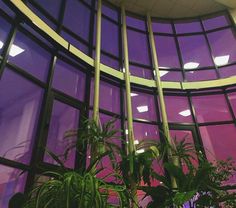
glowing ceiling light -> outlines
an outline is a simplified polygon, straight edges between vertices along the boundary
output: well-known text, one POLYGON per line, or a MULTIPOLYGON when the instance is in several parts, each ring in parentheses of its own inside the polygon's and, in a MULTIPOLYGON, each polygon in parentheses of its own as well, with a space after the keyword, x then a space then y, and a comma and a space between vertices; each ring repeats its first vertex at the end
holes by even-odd
POLYGON ((179 111, 179 115, 186 117, 190 116, 191 114, 190 110, 188 109, 180 112, 179 111))
POLYGON ((194 69, 198 68, 199 64, 200 63, 194 62, 189 62, 185 64, 184 65, 184 69, 194 69))
POLYGON ((11 47, 9 54, 10 56, 14 57, 25 51, 25 50, 16 45, 13 44, 11 47))
MULTIPOLYGON (((25 51, 25 50, 16 45, 13 44, 10 49, 9 55, 13 57, 14 57, 25 51)), ((4 44, 1 40, 0 43, 0 50, 4 45, 4 44)))
POLYGON ((4 44, 2 43, 4 42, 0 41, 0 50, 2 48, 4 44))
POLYGON ((137 109, 140 113, 144 112, 147 112, 148 110, 148 106, 141 106, 137 107, 137 109))
POLYGON ((145 132, 145 136, 149 135, 147 134, 149 133, 145 132))
POLYGON ((139 144, 139 141, 138 140, 134 140, 134 144, 137 145, 139 144))
POLYGON ((222 56, 219 56, 214 58, 214 61, 217 66, 227 65, 226 64, 228 63, 230 56, 231 55, 226 55, 222 56))
POLYGON ((137 154, 144 153, 146 151, 144 149, 140 149, 136 151, 137 154))
POLYGON ((125 132, 126 135, 128 135, 128 129, 126 129, 125 132))
POLYGON ((131 97, 134 97, 139 95, 135 93, 131 93, 131 97))
POLYGON ((168 73, 170 72, 166 71, 160 71, 160 77, 162 77, 168 73))

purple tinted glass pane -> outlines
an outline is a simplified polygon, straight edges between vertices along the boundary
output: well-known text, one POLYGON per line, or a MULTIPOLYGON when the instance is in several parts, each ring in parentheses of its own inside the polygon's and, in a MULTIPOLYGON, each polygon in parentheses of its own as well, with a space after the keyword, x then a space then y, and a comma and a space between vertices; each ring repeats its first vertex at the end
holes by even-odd
POLYGON ((28 24, 24 22, 20 24, 22 25, 20 26, 23 26, 27 31, 28 32, 30 33, 41 41, 46 45, 51 48, 53 48, 52 43, 48 42, 50 41, 44 37, 28 24))
POLYGON ((42 89, 18 75, 14 73, 8 69, 6 69, 0 82, 0 133, 1 137, 0 156, 12 160, 28 164, 31 158, 32 148, 33 146, 38 117, 39 114, 42 96, 42 89))
POLYGON ((220 77, 223 78, 234 76, 236 75, 236 66, 234 65, 231 66, 223 67, 219 69, 220 77))
POLYGON ((0 54, 2 53, 3 47, 6 41, 8 34, 10 30, 10 24, 6 21, 4 19, 0 18, 0 54))
POLYGON ((161 81, 169 81, 178 82, 182 82, 183 80, 182 72, 178 71, 170 71, 160 70, 160 73, 161 81))
POLYGON ((66 6, 63 24, 77 35, 81 37, 85 40, 88 40, 89 36, 90 20, 90 9, 84 5, 81 1, 73 0, 67 0, 66 2, 66 6))
POLYGON ((205 30, 209 30, 217 28, 226 26, 230 24, 230 22, 228 16, 223 15, 221 16, 216 17, 203 20, 203 25, 205 29, 205 30))
POLYGON ((46 50, 42 48, 35 42, 22 33, 18 32, 15 39, 14 43, 11 48, 9 54, 9 61, 13 63, 20 67, 24 70, 33 75, 39 79, 43 81, 46 81, 47 75, 49 69, 50 59, 51 55, 46 50))
POLYGON ((186 71, 185 73, 187 81, 197 81, 210 80, 217 79, 216 73, 214 69, 210 70, 204 70, 196 71, 198 70, 194 71, 186 71))
POLYGON ((206 96, 197 96, 192 97, 192 102, 195 109, 197 120, 200 123, 216 121, 225 121, 232 120, 231 116, 228 109, 227 103, 225 99, 224 95, 208 95, 206 96))
POLYGON ((152 25, 153 32, 166 33, 173 33, 172 26, 170 22, 163 21, 159 21, 155 22, 153 20, 152 25))
POLYGON ((119 30, 118 25, 117 25, 110 21, 104 18, 102 18, 102 34, 101 47, 104 51, 108 52, 117 57, 119 56, 119 30))
POLYGON ((150 69, 145 68, 136 66, 134 65, 130 65, 130 70, 129 68, 131 75, 141 77, 147 79, 153 79, 153 71, 150 69))
POLYGON ((90 53, 87 51, 89 51, 88 46, 83 43, 80 41, 74 38, 70 35, 67 33, 63 31, 62 30, 61 35, 66 41, 67 41, 78 49, 82 51, 82 52, 86 54, 90 53))
POLYGON ((146 30, 146 26, 145 21, 134 17, 126 16, 126 20, 127 26, 129 26, 140 30, 144 30, 144 31, 146 30))
POLYGON ((192 117, 189 104, 188 102, 188 98, 183 96, 165 96, 165 102, 167 114, 168 120, 169 122, 188 123, 192 123, 192 117))
POLYGON ((154 100, 154 96, 146 93, 142 93, 134 91, 133 90, 131 94, 132 102, 133 118, 145 119, 146 120, 155 121, 157 120, 155 103, 154 100))
POLYGON ((226 30, 217 31, 217 32, 208 33, 207 35, 212 51, 216 65, 223 65, 234 62, 236 61, 236 40, 234 32, 230 29, 226 29, 226 30))
POLYGON ((119 60, 112 58, 111 57, 106 55, 102 53, 101 54, 101 63, 102 63, 108 66, 113 68, 114 69, 119 70, 119 60))
POLYGON ((228 97, 230 101, 230 103, 232 107, 235 117, 236 115, 236 94, 234 91, 233 93, 229 93, 228 96, 228 97))
POLYGON ((200 130, 203 143, 204 147, 206 151, 207 158, 211 161, 216 160, 214 159, 223 160, 227 159, 227 157, 232 157, 235 161, 236 159, 236 150, 235 152, 236 146, 236 142, 235 138, 236 134, 236 129, 234 125, 232 124, 227 124, 223 125, 211 126, 206 126, 200 127, 200 130))
POLYGON ((133 125, 135 141, 135 145, 136 144, 141 141, 146 140, 159 140, 159 130, 157 125, 155 125, 143 123, 134 122, 133 125))
POLYGON ((4 0, 0 0, 0 9, 1 9, 9 15, 9 16, 14 17, 15 15, 15 13, 2 1, 4 0))
POLYGON ((54 75, 53 80, 53 87, 65 93, 66 94, 79 99, 79 100, 83 100, 84 99, 85 81, 85 74, 80 71, 71 65, 68 64, 60 60, 59 60, 56 62, 54 75))
POLYGON ((202 32, 202 28, 200 22, 196 20, 192 21, 188 21, 182 22, 184 21, 179 22, 175 22, 175 29, 177 34, 184 33, 202 32))
MULTIPOLYGON (((119 114, 120 112, 120 91, 119 87, 117 87, 111 84, 109 84, 103 81, 100 81, 100 108, 103 109, 119 114)), ((92 80, 91 85, 90 103, 91 107, 93 105, 94 95, 94 80, 93 82, 92 80)))
POLYGON ((175 42, 175 40, 173 37, 161 36, 155 36, 155 41, 157 53, 159 65, 160 67, 169 68, 180 68, 179 60, 175 42))
POLYGON ((114 20, 117 21, 118 21, 118 12, 114 9, 104 5, 102 5, 102 13, 108 17, 109 17, 114 20))
POLYGON ((142 33, 131 30, 128 30, 128 45, 129 55, 129 59, 131 62, 135 62, 147 65, 151 64, 150 63, 150 59, 149 52, 147 35, 142 33))
MULTIPOLYGON (((65 136, 69 131, 78 129, 79 114, 79 110, 58 101, 54 101, 53 108, 50 120, 47 143, 47 148, 55 154, 58 155, 62 155, 65 151, 66 148, 70 146, 73 142, 75 142, 77 137, 75 136, 68 138, 65 139, 65 136)), ((75 149, 74 149, 69 152, 68 159, 64 162, 67 167, 73 168, 75 163, 75 149)), ((58 163, 52 159, 54 158, 52 158, 46 154, 45 153, 44 161, 49 163, 56 164, 58 163)), ((63 156, 61 159, 64 160, 63 156)))
POLYGON ((15 194, 19 192, 23 193, 26 181, 27 174, 26 173, 22 174, 22 170, 16 169, 9 167, 1 165, 0 166, 0 176, 1 174, 0 181, 0 207, 3 208, 7 208, 9 207, 8 204, 11 197, 15 194))
POLYGON ((61 0, 57 0, 57 2, 54 1, 56 0, 36 0, 37 3, 42 7, 52 16, 56 19, 58 18, 61 4, 61 0))
POLYGON ((209 50, 207 44, 206 40, 204 36, 205 35, 195 35, 193 36, 179 37, 178 40, 180 48, 184 66, 184 68, 190 69, 188 68, 196 68, 201 67, 212 66, 213 65, 209 50))
POLYGON ((30 3, 27 5, 34 13, 35 14, 44 22, 54 30, 56 30, 56 25, 50 20, 42 13, 36 8, 31 4, 30 3))

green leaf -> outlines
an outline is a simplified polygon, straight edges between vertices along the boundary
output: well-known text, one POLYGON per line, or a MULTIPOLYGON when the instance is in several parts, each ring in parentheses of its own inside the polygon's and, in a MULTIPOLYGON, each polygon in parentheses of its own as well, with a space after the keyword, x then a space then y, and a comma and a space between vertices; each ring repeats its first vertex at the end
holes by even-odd
POLYGON ((197 192, 196 190, 192 190, 194 191, 184 192, 177 192, 174 197, 173 200, 173 201, 175 204, 176 205, 183 205, 185 202, 190 201, 197 192))

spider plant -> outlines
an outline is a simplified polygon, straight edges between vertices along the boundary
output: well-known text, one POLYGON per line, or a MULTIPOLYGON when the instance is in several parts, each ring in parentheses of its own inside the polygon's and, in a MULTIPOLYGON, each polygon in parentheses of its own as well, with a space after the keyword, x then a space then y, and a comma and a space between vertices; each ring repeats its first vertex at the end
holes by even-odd
POLYGON ((60 171, 48 171, 43 174, 48 175, 51 177, 49 181, 45 182, 32 190, 32 191, 29 195, 29 199, 23 208, 48 208, 46 207, 55 208, 97 208, 122 207, 130 208, 130 195, 125 185, 122 180, 122 176, 117 172, 115 167, 119 146, 114 143, 114 140, 119 139, 115 136, 118 130, 114 130, 114 119, 103 125, 97 125, 94 121, 86 120, 83 127, 77 130, 70 130, 65 133, 64 139, 71 140, 63 155, 56 155, 49 150, 45 150, 61 167, 60 171), (67 158, 70 151, 75 148, 80 156, 86 157, 86 151, 80 151, 86 149, 90 149, 94 157, 91 161, 87 168, 76 170, 69 170, 64 166, 64 162, 67 158), (100 166, 100 161, 105 157, 109 157, 114 165, 113 172, 109 173, 102 177, 98 177, 100 172, 104 171, 104 167, 100 166), (113 176, 114 181, 119 181, 119 184, 110 183, 106 182, 106 178, 113 176), (116 203, 112 202, 111 196, 115 196, 116 203), (72 140, 76 135, 77 141, 72 140), (96 155, 92 152, 96 150, 96 155))
MULTIPOLYGON (((112 184, 106 183, 103 178, 96 177, 96 175, 102 170, 100 169, 94 172, 94 166, 97 162, 95 160, 94 163, 89 166, 83 174, 81 174, 75 171, 69 171, 55 172, 49 171, 43 174, 50 175, 51 179, 39 186, 33 189, 29 196, 29 200, 27 202, 24 206, 24 208, 48 208, 46 207, 55 208, 101 208, 124 207, 129 207, 129 194, 126 190, 126 186, 122 185, 112 184), (114 204, 111 202, 109 200, 111 194, 115 195, 118 199, 118 203, 114 204)), ((98 158, 99 160, 102 156, 98 158)))

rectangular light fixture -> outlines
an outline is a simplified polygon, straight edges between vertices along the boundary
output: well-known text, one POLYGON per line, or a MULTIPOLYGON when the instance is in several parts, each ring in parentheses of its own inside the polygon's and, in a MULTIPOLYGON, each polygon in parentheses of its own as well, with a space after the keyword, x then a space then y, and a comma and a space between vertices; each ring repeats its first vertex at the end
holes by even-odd
POLYGON ((138 149, 140 150, 136 150, 137 155, 138 154, 143 153, 146 151, 143 149, 138 149))
POLYGON ((4 42, 0 41, 0 50, 2 48, 4 44, 2 43, 4 42))
POLYGON ((24 52, 24 49, 23 49, 18 46, 13 44, 11 47, 9 54, 10 56, 14 57, 18 55, 23 52, 24 52))
POLYGON ((214 58, 214 61, 217 66, 220 66, 228 64, 230 56, 231 55, 225 55, 223 56, 219 56, 214 58))
POLYGON ((180 112, 179 111, 179 115, 186 117, 190 116, 191 114, 190 110, 188 109, 180 112))
POLYGON ((166 75, 166 74, 170 72, 168 71, 160 71, 160 77, 162 77, 166 75))
POLYGON ((135 93, 131 93, 131 97, 134 97, 139 95, 135 93))
POLYGON ((143 113, 143 112, 147 112, 148 110, 148 106, 138 106, 137 108, 138 112, 143 113))
MULTIPOLYGON (((25 50, 16 45, 13 44, 10 49, 9 55, 13 57, 14 57, 25 51, 25 50)), ((4 45, 4 44, 1 40, 0 43, 0 50, 4 45)))
POLYGON ((184 65, 184 69, 194 69, 198 68, 199 64, 200 63, 194 62, 189 62, 185 64, 184 65))
POLYGON ((138 140, 134 140, 134 144, 137 145, 139 144, 139 141, 138 140))

